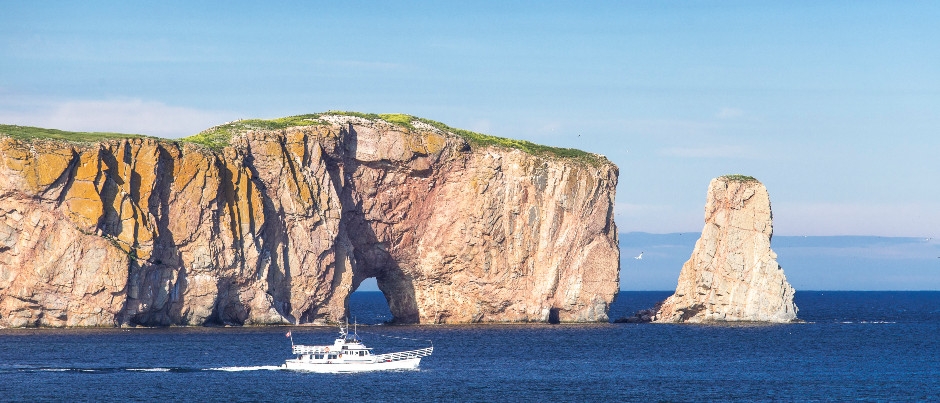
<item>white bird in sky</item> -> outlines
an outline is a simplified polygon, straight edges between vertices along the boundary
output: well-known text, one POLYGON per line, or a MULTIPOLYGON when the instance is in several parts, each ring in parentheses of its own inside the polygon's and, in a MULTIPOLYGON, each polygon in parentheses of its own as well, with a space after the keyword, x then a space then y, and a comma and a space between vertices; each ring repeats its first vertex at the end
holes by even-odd
POLYGON ((643 257, 643 253, 641 250, 641 252, 638 256, 634 257, 634 259, 641 260, 643 257))

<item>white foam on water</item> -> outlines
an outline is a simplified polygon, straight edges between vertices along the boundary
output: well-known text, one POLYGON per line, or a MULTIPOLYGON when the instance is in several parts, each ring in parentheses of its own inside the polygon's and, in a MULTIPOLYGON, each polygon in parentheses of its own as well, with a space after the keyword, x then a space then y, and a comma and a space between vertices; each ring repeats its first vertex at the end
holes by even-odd
POLYGON ((168 372, 172 370, 169 368, 128 368, 127 371, 144 372, 168 372))
POLYGON ((281 370, 285 368, 278 366, 247 366, 245 367, 228 367, 212 368, 206 369, 212 371, 221 371, 234 372, 247 371, 270 370, 281 370))

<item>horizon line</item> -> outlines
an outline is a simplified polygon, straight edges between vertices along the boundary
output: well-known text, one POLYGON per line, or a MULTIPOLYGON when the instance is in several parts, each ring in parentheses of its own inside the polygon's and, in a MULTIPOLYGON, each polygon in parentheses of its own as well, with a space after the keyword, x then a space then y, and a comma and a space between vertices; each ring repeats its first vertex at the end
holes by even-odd
MULTIPOLYGON (((935 237, 923 235, 919 236, 915 235, 900 236, 886 235, 869 235, 847 234, 821 235, 805 235, 801 234, 797 235, 787 234, 773 234, 774 237, 864 237, 887 238, 899 238, 932 239, 935 237)), ((672 232, 658 232, 638 231, 618 232, 618 234, 637 234, 660 235, 672 235, 695 234, 700 234, 702 231, 672 232)))

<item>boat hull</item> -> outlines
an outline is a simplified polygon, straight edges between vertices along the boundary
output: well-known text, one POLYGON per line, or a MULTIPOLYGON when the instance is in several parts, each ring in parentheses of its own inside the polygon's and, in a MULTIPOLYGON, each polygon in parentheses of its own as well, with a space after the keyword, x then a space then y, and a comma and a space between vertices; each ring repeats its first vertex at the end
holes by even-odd
POLYGON ((418 369, 421 358, 406 359, 394 361, 369 363, 344 362, 332 363, 313 362, 302 360, 286 360, 283 369, 321 373, 345 373, 394 370, 413 370, 418 369))

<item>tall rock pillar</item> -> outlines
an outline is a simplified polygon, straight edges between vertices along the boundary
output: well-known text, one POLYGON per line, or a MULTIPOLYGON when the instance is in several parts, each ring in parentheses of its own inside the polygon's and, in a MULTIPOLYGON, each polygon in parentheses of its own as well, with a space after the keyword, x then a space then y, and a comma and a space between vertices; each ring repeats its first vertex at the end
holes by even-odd
POLYGON ((798 309, 793 301, 794 291, 776 260, 776 255, 770 248, 772 233, 772 215, 768 193, 764 185, 753 178, 739 175, 730 175, 714 179, 710 182, 705 210, 705 226, 689 260, 682 267, 675 293, 662 303, 652 321, 670 323, 682 322, 695 323, 745 321, 783 323, 795 321, 798 309))

